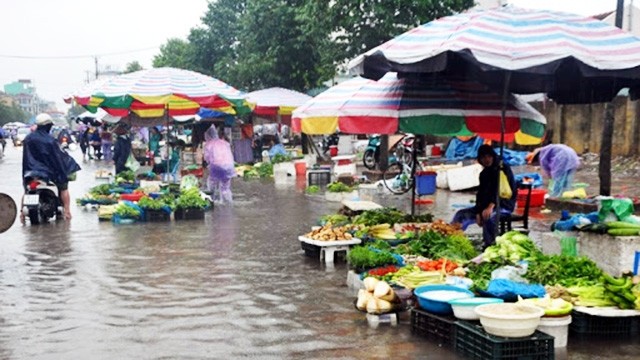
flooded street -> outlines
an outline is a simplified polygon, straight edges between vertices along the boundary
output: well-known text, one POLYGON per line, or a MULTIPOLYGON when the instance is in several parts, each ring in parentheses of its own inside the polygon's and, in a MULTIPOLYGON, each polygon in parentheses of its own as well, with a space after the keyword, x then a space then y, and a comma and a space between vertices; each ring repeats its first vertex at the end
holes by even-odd
MULTIPOLYGON (((272 181, 248 182, 237 179, 233 182, 234 206, 219 206, 202 221, 118 225, 98 221, 96 213, 74 205, 72 221, 35 226, 16 224, 0 237, 0 358, 7 359, 335 359, 456 359, 455 352, 412 334, 407 315, 396 328, 383 324, 376 329, 369 327, 364 315, 353 309, 354 294, 346 287, 347 267, 343 260, 328 268, 302 252, 297 236, 308 231, 321 215, 338 210, 339 204, 303 194, 304 184, 276 187, 272 181)), ((568 350, 557 353, 557 358, 584 359, 604 358, 636 359, 640 351, 637 341, 577 342, 570 339, 568 350)), ((21 149, 7 146, 6 157, 0 160, 1 173, 0 192, 10 194, 18 204, 21 196, 21 149)), ((84 169, 69 187, 73 201, 97 183, 93 173, 103 166, 100 162, 79 162, 84 169)), ((471 195, 439 191, 436 196, 437 204, 467 203, 471 195)), ((448 219, 455 209, 447 205, 421 209, 435 212, 436 216, 448 219)), ((380 200, 389 205, 408 208, 407 199, 390 197, 380 200)))

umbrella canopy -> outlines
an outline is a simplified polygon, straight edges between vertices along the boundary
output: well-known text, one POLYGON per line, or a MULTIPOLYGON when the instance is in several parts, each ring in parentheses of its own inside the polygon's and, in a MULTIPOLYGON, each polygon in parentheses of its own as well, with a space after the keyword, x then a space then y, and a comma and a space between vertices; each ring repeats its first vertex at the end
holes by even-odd
POLYGON ((201 107, 212 109, 230 114, 234 114, 245 109, 244 93, 217 79, 196 72, 166 67, 148 69, 122 75, 107 79, 101 84, 90 88, 91 95, 88 99, 79 95, 75 97, 76 101, 91 111, 95 111, 99 106, 112 116, 126 116, 131 112, 142 118, 156 118, 168 115, 195 115, 201 107))
MULTIPOLYGON (((393 134, 399 131, 409 133, 448 136, 470 135, 477 134, 486 139, 500 140, 502 97, 496 93, 488 90, 487 86, 472 81, 435 76, 425 79, 398 78, 397 73, 388 73, 378 81, 357 77, 337 85, 322 93, 300 107, 293 112, 293 130, 310 134, 332 134, 339 128, 342 132, 358 134, 393 134)), ((510 96, 506 108, 505 141, 515 141, 521 144, 539 144, 545 131, 546 119, 532 107, 515 96, 510 96)))
POLYGON ((260 116, 291 115, 292 111, 312 98, 311 96, 295 91, 278 87, 269 88, 247 93, 246 100, 252 108, 254 114, 260 116))
POLYGON ((352 71, 368 78, 379 78, 389 71, 410 74, 448 72, 474 78, 501 90, 505 85, 508 91, 520 94, 544 92, 557 103, 586 103, 610 101, 622 88, 630 87, 634 96, 640 87, 640 40, 633 35, 601 21, 576 15, 542 10, 530 10, 507 6, 489 10, 472 11, 438 19, 413 29, 357 57, 348 65, 352 71))

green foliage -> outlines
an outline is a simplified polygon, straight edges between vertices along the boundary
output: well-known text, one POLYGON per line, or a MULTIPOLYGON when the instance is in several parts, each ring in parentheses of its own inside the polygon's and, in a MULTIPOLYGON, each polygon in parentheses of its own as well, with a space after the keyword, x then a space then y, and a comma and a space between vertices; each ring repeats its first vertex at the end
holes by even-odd
POLYGON ((355 246, 349 253, 347 258, 349 263, 353 268, 362 269, 368 269, 391 264, 395 264, 396 260, 390 253, 383 251, 375 251, 365 246, 355 246))
POLYGON ((120 203, 122 204, 118 204, 114 212, 114 213, 122 218, 137 219, 140 215, 140 211, 124 203, 120 203))
POLYGON ((127 170, 121 172, 117 174, 116 181, 116 183, 133 183, 135 180, 135 172, 131 170, 127 170))
POLYGON ((209 203, 200 196, 200 192, 198 188, 194 187, 191 187, 185 190, 182 190, 180 196, 176 200, 176 208, 198 208, 203 209, 209 206, 209 203))
POLYGON ((312 186, 308 186, 305 191, 308 194, 315 194, 319 192, 320 191, 320 187, 316 185, 310 185, 312 186))
POLYGON ((0 126, 10 122, 25 122, 28 118, 28 114, 23 111, 17 104, 9 105, 4 104, 6 103, 0 102, 0 126))
POLYGON ((95 195, 108 195, 110 194, 111 186, 110 184, 101 184, 91 188, 89 191, 90 194, 95 195))
POLYGON ((341 182, 331 182, 327 187, 327 191, 330 192, 350 192, 354 189, 353 188, 341 182))
POLYGON ((275 154, 271 160, 271 163, 274 164, 291 161, 292 159, 293 158, 289 155, 281 154, 275 154))
POLYGON ((137 61, 133 61, 131 62, 126 64, 126 67, 123 73, 130 73, 142 70, 144 69, 141 64, 137 61))
POLYGON ((141 208, 146 209, 155 210, 159 210, 166 206, 173 208, 175 207, 173 197, 169 195, 164 195, 156 199, 146 196, 142 197, 137 203, 141 208))
POLYGON ((407 0, 390 1, 370 0, 353 1, 349 0, 322 1, 312 0, 218 0, 210 2, 199 26, 192 28, 187 40, 171 39, 161 47, 160 54, 154 58, 154 66, 173 66, 201 72, 213 76, 244 90, 253 90, 277 86, 303 91, 318 87, 324 81, 332 79, 347 60, 388 40, 415 26, 437 18, 467 9, 473 5, 473 0, 445 0, 441 1, 407 0))
POLYGON ((578 285, 580 286, 593 285, 597 283, 603 272, 592 260, 584 256, 578 257, 562 255, 544 255, 540 253, 536 258, 529 262, 528 268, 524 277, 532 283, 538 283, 548 285, 561 285, 567 287, 578 285))

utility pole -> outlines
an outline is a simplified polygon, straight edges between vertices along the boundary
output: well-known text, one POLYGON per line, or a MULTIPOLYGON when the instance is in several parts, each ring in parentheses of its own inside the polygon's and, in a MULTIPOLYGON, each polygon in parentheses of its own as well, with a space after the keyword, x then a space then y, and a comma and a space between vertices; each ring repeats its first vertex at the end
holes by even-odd
POLYGON ((96 56, 94 56, 95 72, 95 79, 97 80, 99 75, 98 64, 98 57, 96 56))

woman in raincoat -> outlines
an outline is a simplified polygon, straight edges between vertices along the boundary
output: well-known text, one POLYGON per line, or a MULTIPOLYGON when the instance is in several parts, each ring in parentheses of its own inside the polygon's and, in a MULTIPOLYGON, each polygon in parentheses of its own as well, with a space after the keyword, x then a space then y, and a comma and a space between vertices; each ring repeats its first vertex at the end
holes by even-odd
POLYGON ((216 128, 213 124, 205 133, 205 137, 204 158, 208 165, 209 174, 208 181, 208 188, 212 193, 213 199, 229 203, 232 201, 231 183, 231 178, 236 176, 233 154, 229 143, 220 137, 216 128))

